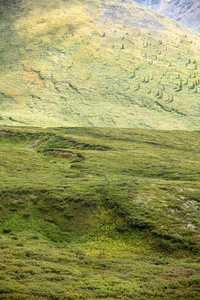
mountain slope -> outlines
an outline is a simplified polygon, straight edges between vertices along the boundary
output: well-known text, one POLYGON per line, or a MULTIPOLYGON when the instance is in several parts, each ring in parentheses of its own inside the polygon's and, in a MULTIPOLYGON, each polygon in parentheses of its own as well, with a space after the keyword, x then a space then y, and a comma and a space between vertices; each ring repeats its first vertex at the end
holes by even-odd
POLYGON ((200 82, 200 60, 199 56, 200 44, 200 39, 198 34, 179 24, 154 13, 131 1, 117 1, 113 2, 96 0, 88 1, 78 1, 46 0, 36 1, 25 0, 21 1, 5 1, 0 4, 1 13, 0 28, 0 58, 2 62, 0 72, 0 124, 52 126, 106 126, 181 129, 199 129, 200 92, 198 87, 200 82))
POLYGON ((199 1, 193 0, 140 0, 134 0, 137 2, 159 13, 176 20, 189 27, 197 31, 200 31, 200 5, 199 1))

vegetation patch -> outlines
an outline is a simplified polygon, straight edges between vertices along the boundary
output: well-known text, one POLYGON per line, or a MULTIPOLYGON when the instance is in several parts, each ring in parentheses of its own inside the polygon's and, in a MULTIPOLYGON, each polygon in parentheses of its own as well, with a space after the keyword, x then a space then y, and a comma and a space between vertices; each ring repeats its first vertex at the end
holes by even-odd
POLYGON ((199 251, 200 247, 199 232, 199 178, 199 132, 141 130, 98 128, 55 128, 47 129, 2 127, 0 131, 1 180, 0 197, 0 251, 1 255, 0 266, 0 298, 5 299, 114 299, 161 299, 199 299, 199 251))

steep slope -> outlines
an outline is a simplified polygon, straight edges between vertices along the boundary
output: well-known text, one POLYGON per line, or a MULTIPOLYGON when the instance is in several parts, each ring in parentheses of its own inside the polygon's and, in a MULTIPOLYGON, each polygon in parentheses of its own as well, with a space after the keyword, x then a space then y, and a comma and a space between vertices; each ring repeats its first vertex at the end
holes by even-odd
POLYGON ((189 27, 197 31, 200 31, 200 5, 199 1, 195 0, 134 0, 137 2, 147 7, 148 8, 153 10, 166 16, 176 20, 189 27))
POLYGON ((84 1, 43 0, 39 1, 23 0, 3 1, 0 5, 1 16, 0 25, 0 57, 1 61, 0 78, 0 124, 54 126, 105 126, 182 129, 199 129, 200 92, 198 87, 200 82, 200 59, 199 55, 200 45, 200 38, 198 34, 179 24, 154 13, 131 1, 102 1, 98 0, 84 1))

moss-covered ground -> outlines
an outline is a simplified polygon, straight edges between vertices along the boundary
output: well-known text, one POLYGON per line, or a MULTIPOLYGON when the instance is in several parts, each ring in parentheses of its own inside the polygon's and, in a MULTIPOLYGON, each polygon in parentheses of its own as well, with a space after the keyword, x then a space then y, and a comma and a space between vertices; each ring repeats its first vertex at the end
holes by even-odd
POLYGON ((200 262, 199 258, 200 240, 199 234, 200 224, 199 220, 200 210, 200 155, 199 132, 139 130, 102 128, 54 128, 50 129, 1 127, 0 132, 0 272, 0 299, 146 299, 200 299, 200 262))

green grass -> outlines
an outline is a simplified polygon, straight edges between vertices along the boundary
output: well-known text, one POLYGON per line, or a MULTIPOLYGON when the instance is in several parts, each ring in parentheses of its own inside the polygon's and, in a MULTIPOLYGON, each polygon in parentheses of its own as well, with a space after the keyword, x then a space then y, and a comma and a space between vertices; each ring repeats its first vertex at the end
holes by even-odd
POLYGON ((200 60, 199 55, 200 43, 199 34, 168 19, 147 10, 132 1, 125 3, 114 3, 115 8, 111 7, 111 1, 104 1, 104 9, 99 0, 87 1, 58 1, 46 0, 38 1, 23 0, 15 5, 10 2, 4 1, 0 4, 0 57, 2 64, 0 75, 0 125, 23 125, 48 127, 53 126, 93 126, 168 129, 199 130, 199 108, 200 60))
POLYGON ((47 129, 19 127, 0 127, 0 170, 1 176, 0 199, 0 299, 179 299, 199 299, 200 288, 199 239, 200 176, 199 167, 199 132, 142 130, 101 128, 55 128, 47 129))
POLYGON ((200 299, 199 257, 200 241, 200 156, 199 131, 167 131, 166 129, 180 129, 199 130, 199 50, 200 44, 199 35, 167 19, 158 16, 132 3, 114 3, 117 11, 116 17, 110 1, 105 1, 103 11, 100 1, 56 1, 48 0, 35 1, 23 0, 15 4, 11 1, 0 1, 0 55, 2 66, 0 73, 0 244, 0 299, 56 299, 61 300, 92 299, 200 299), (52 126, 50 129, 26 126, 52 126), (161 131, 142 129, 143 128, 165 129, 161 131), (134 126, 141 129, 127 129, 134 126), (11 127, 16 124, 24 127, 11 127))

